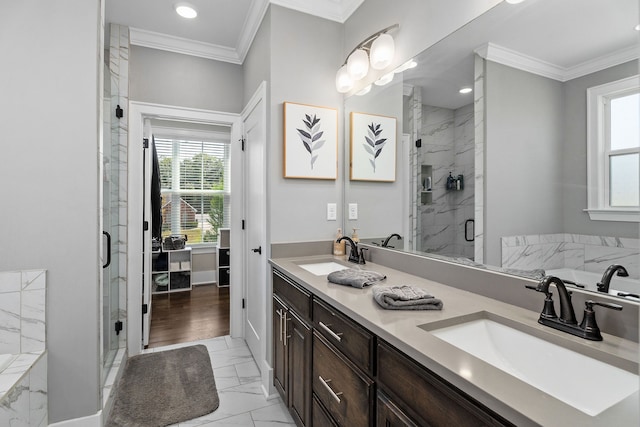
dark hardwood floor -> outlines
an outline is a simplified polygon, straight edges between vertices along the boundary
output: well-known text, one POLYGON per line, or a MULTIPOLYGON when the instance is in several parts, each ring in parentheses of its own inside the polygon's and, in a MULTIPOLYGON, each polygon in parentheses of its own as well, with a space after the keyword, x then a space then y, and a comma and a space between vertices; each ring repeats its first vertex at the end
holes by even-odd
POLYGON ((214 284, 194 286, 191 291, 180 292, 167 294, 157 294, 152 296, 152 318, 150 324, 150 331, 149 344, 147 348, 151 348, 227 335, 229 334, 229 287, 219 288, 214 284))

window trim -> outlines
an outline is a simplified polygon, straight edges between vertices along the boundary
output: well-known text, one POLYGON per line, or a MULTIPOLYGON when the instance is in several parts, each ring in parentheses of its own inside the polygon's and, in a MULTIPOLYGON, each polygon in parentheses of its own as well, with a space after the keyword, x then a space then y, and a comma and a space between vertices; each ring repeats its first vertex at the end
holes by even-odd
POLYGON ((588 213, 591 220, 606 221, 640 222, 640 208, 626 208, 620 207, 612 208, 608 205, 609 195, 608 180, 609 162, 609 155, 606 131, 608 125, 607 114, 607 99, 624 94, 626 92, 637 92, 640 88, 639 75, 633 76, 587 89, 587 207, 584 211, 588 213))

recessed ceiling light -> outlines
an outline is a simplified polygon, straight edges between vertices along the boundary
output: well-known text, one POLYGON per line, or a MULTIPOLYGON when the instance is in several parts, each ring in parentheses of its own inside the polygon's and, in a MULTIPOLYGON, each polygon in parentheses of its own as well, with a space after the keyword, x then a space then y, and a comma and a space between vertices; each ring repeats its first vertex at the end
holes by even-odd
POLYGON ((189 4, 185 3, 179 3, 175 5, 175 9, 178 14, 182 17, 189 19, 193 19, 193 18, 197 17, 197 12, 193 6, 189 4))
POLYGON ((522 2, 525 0, 505 0, 507 3, 512 4, 517 4, 522 2))
POLYGON ((635 26, 635 30, 638 31, 640 31, 640 24, 639 24, 635 26))
POLYGON ((473 89, 470 87, 464 87, 459 90, 459 93, 464 94, 466 94, 472 92, 473 89))

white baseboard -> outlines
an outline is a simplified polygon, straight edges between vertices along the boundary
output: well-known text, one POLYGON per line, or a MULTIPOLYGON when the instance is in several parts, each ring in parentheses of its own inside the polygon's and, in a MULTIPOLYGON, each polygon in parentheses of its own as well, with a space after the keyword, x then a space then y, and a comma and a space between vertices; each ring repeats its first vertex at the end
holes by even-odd
POLYGON ((48 427, 103 427, 102 412, 101 410, 95 414, 90 416, 72 419, 51 424, 48 425, 48 427))
POLYGON ((211 270, 209 271, 196 271, 191 273, 192 285, 208 284, 216 282, 216 270, 211 270))

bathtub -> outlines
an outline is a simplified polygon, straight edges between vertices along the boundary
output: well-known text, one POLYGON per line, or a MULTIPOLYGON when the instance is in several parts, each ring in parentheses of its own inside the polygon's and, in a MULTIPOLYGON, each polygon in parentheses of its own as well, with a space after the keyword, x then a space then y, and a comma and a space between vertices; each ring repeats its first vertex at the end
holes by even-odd
MULTIPOLYGON (((555 269, 546 270, 546 274, 556 276, 565 281, 570 281, 584 286, 585 289, 597 292, 597 284, 602 278, 602 274, 565 268, 555 269)), ((627 293, 640 295, 640 281, 632 279, 620 277, 614 275, 610 283, 609 294, 616 296, 620 293, 627 293)), ((632 296, 625 296, 625 298, 634 301, 640 301, 640 299, 632 296)))

